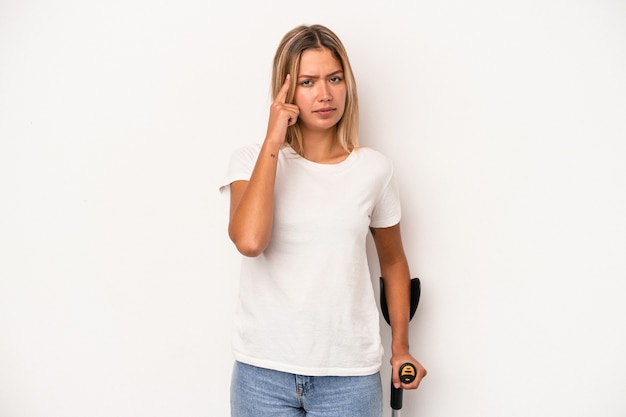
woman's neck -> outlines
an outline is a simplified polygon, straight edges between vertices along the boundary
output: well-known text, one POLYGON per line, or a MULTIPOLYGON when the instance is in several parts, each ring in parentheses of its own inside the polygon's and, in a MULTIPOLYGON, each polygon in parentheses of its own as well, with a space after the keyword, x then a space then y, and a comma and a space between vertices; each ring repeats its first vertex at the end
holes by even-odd
POLYGON ((340 162, 348 156, 349 152, 346 151, 336 139, 335 130, 331 132, 326 132, 318 134, 310 133, 303 136, 303 152, 300 152, 304 158, 313 162, 325 164, 331 164, 340 162))

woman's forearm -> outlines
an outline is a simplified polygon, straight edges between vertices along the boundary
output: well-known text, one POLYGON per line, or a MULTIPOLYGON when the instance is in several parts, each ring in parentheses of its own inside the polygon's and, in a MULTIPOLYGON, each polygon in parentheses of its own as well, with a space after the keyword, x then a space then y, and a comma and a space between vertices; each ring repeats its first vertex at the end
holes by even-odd
POLYGON ((232 184, 231 189, 232 194, 231 209, 231 216, 229 226, 229 236, 241 253, 246 256, 257 256, 264 251, 269 243, 273 223, 274 199, 274 188, 277 165, 278 153, 281 146, 265 141, 261 149, 249 181, 242 184, 232 184))

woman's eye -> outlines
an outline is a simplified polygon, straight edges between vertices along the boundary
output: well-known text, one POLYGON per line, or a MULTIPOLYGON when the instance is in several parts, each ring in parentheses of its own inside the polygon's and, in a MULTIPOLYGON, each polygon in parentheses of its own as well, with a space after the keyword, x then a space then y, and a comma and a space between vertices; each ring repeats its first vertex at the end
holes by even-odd
POLYGON ((305 80, 300 83, 303 86, 308 86, 312 85, 312 80, 305 80))
POLYGON ((331 78, 330 77, 330 82, 333 83, 337 83, 341 81, 342 80, 341 77, 336 76, 331 78))

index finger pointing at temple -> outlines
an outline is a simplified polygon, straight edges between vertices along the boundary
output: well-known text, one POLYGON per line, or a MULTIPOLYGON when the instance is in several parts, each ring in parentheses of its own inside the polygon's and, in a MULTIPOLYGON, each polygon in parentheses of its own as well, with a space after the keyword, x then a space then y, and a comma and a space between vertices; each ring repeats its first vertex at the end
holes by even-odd
POLYGON ((290 83, 290 75, 288 74, 283 85, 276 96, 275 101, 275 102, 286 103, 286 101, 289 89, 290 83))

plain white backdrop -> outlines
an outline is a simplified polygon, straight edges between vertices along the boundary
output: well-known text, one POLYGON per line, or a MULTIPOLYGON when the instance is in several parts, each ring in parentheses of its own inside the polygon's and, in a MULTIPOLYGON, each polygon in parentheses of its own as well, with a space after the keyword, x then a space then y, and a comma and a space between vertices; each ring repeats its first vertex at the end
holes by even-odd
MULTIPOLYGON (((214 2, 206 0, 156 1, 0 0, 0 399, 1 417, 92 417, 227 416, 231 364, 230 331, 238 283, 239 256, 226 235, 228 201, 217 192, 231 152, 238 146, 263 140, 268 112, 271 59, 283 33, 301 23, 325 23, 345 41, 356 74, 362 107, 361 141, 394 159, 403 198, 402 231, 412 273, 422 279, 423 298, 412 326, 412 351, 430 371, 419 391, 405 393, 403 415, 431 417, 626 417, 626 166, 626 5, 622 0, 424 1, 214 2)), ((372 282, 377 286, 378 266, 370 243, 372 282)), ((387 403, 389 370, 386 357, 382 373, 387 403)), ((381 319, 381 330, 387 349, 390 331, 381 319)))

